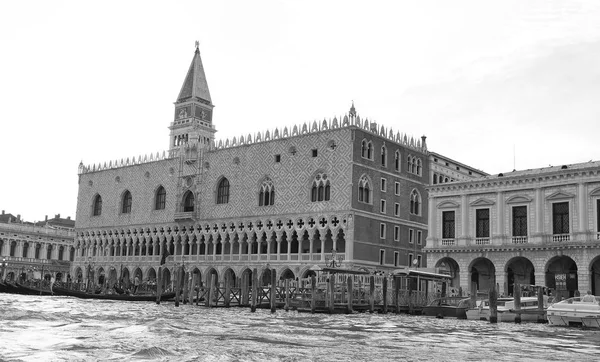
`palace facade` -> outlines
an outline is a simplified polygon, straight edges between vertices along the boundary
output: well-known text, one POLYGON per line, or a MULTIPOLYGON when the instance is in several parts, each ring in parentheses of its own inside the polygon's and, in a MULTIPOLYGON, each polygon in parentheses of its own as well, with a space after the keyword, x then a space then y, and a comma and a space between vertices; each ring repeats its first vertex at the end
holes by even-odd
POLYGON ((74 237, 75 233, 73 229, 69 230, 64 228, 58 229, 48 225, 42 226, 37 226, 32 223, 20 223, 20 217, 16 218, 11 217, 9 222, 0 222, 0 276, 2 280, 17 280, 20 276, 24 279, 37 279, 54 277, 60 281, 66 281, 71 267, 71 263, 75 257, 74 237))
POLYGON ((353 105, 348 114, 342 117, 246 135, 216 142, 214 138, 213 105, 199 51, 197 46, 193 59, 175 103, 174 117, 170 124, 169 149, 161 153, 89 166, 80 165, 76 225, 76 255, 72 274, 86 278, 88 271, 112 281, 122 278, 129 281, 134 275, 145 281, 156 279, 161 253, 170 253, 162 280, 169 280, 175 263, 183 263, 203 280, 211 273, 221 280, 227 272, 234 280, 256 268, 262 272, 267 267, 276 269, 279 275, 286 278, 305 277, 312 269, 336 263, 341 266, 385 271, 403 265, 425 266, 422 250, 427 233, 427 198, 425 188, 431 176, 425 136, 415 139, 360 117, 353 105))
POLYGON ((584 163, 518 171, 484 177, 469 181, 462 181, 432 185, 427 188, 429 195, 429 212, 427 245, 425 249, 428 264, 451 273, 454 277, 454 285, 473 292, 473 288, 487 291, 493 283, 502 294, 511 295, 515 283, 546 286, 555 290, 560 297, 574 296, 575 292, 591 290, 596 296, 600 291, 600 161, 584 163))

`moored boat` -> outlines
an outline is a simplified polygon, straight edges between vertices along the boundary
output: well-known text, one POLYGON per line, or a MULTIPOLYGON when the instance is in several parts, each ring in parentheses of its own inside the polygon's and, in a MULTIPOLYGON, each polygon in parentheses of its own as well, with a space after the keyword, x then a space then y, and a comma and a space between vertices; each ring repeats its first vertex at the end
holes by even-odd
POLYGON ((561 301, 550 306, 547 311, 547 317, 550 325, 565 326, 583 326, 593 328, 600 328, 600 296, 593 296, 593 300, 590 295, 583 297, 574 297, 561 301))
MULTIPOLYGON (((529 321, 533 322, 538 321, 538 316, 540 315, 540 311, 537 297, 522 297, 520 311, 516 311, 514 303, 514 298, 498 298, 497 303, 497 322, 514 322, 517 315, 521 314, 521 321, 525 322, 529 321)), ((477 301, 476 307, 468 309, 466 312, 467 319, 472 320, 490 320, 489 299, 477 301)), ((543 310, 547 310, 547 305, 548 297, 544 295, 544 303, 543 310)))
POLYGON ((447 317, 455 317, 459 319, 467 319, 466 311, 472 306, 469 298, 461 297, 442 297, 433 300, 431 303, 423 307, 421 314, 426 316, 447 317))
MULTIPOLYGON (((72 290, 70 289, 57 286, 54 286, 53 290, 56 295, 75 297, 83 299, 98 299, 105 300, 128 301, 156 301, 157 298, 156 295, 150 294, 98 294, 81 291, 72 290)), ((161 301, 169 300, 175 298, 175 293, 166 293, 161 295, 161 301)))

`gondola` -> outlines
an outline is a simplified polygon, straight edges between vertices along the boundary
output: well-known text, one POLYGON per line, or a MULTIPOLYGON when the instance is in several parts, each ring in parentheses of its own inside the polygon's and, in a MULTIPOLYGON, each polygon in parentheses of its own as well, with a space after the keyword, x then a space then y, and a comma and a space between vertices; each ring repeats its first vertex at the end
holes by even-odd
POLYGON ((8 287, 4 282, 0 281, 0 293, 8 293, 8 287))
POLYGON ((15 285, 19 290, 18 294, 33 295, 54 295, 54 294, 51 290, 47 289, 43 289, 39 287, 32 287, 20 284, 21 283, 15 283, 15 285))
MULTIPOLYGON (((54 295, 68 296, 86 299, 114 300, 119 301, 156 301, 157 298, 156 295, 144 294, 139 295, 133 294, 95 294, 81 291, 77 291, 57 286, 53 286, 54 295)), ((161 301, 169 300, 175 298, 175 293, 168 293, 161 295, 161 301)))

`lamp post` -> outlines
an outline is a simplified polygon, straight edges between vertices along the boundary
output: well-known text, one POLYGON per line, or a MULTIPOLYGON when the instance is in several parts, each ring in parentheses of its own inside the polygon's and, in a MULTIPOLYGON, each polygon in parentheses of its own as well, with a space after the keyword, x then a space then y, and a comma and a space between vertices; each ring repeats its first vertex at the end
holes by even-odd
POLYGON ((331 268, 339 268, 345 256, 341 255, 337 255, 337 250, 332 248, 331 252, 331 256, 326 256, 325 259, 326 267, 331 268))

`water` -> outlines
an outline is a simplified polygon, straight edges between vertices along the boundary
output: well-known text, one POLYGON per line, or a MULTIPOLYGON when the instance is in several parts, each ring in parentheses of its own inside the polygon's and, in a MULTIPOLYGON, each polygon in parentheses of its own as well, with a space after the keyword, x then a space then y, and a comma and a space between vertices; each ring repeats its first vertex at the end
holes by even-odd
POLYGON ((176 361, 478 361, 486 360, 501 361, 563 361, 567 360, 588 361, 598 360, 600 353, 600 331, 575 328, 563 328, 537 324, 490 324, 486 322, 388 314, 327 315, 279 311, 272 315, 268 309, 251 313, 249 308, 213 309, 187 305, 174 306, 173 302, 154 303, 83 300, 66 297, 43 297, 0 294, 0 361, 127 361, 131 360, 176 361))

